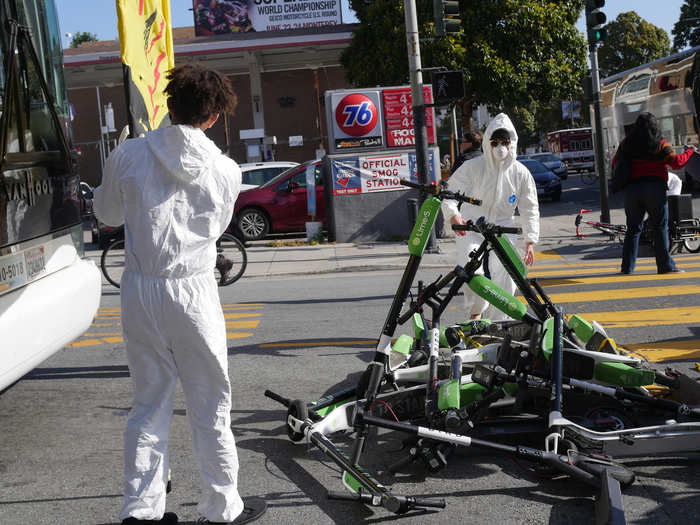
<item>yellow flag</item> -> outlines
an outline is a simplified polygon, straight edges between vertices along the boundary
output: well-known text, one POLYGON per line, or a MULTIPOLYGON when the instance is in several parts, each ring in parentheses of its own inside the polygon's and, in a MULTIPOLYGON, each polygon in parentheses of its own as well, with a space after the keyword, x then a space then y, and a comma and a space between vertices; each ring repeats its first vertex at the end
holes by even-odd
POLYGON ((134 137, 170 123, 164 90, 167 82, 166 74, 174 65, 174 57, 169 0, 116 0, 121 57, 124 70, 124 78, 127 101, 130 130, 130 135, 134 137))

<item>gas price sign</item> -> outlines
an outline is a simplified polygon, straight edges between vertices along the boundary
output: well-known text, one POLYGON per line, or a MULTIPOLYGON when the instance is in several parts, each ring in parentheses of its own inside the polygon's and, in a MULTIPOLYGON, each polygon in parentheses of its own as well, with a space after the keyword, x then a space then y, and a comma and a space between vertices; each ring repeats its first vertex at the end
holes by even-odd
MULTIPOLYGON (((387 147, 415 147, 415 134, 411 91, 409 87, 405 88, 383 89, 382 96, 387 142, 387 147)), ((435 134, 434 112, 432 107, 425 109, 425 114, 428 143, 434 145, 436 141, 435 134)), ((430 86, 424 86, 423 91, 425 104, 432 103, 432 91, 430 86)))

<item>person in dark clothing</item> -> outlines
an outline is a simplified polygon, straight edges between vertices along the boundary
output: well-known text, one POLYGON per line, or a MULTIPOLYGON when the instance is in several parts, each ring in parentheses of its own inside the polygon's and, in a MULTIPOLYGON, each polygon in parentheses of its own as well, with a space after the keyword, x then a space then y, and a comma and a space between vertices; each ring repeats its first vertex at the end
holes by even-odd
POLYGON ((473 158, 482 155, 481 145, 482 141, 482 135, 478 132, 466 132, 464 135, 460 143, 460 154, 456 159, 452 166, 450 174, 453 174, 465 161, 473 158))
POLYGON ((623 140, 615 154, 612 163, 614 167, 619 158, 623 157, 630 161, 630 179, 625 189, 625 209, 627 229, 624 240, 621 273, 629 274, 634 271, 638 250, 639 240, 643 227, 645 212, 649 215, 649 223, 653 229, 654 246, 657 269, 659 274, 680 272, 669 252, 668 221, 668 207, 666 193, 669 166, 673 169, 678 169, 685 165, 697 148, 693 147, 680 154, 676 154, 670 145, 662 136, 654 115, 647 112, 639 115, 629 135, 623 140))

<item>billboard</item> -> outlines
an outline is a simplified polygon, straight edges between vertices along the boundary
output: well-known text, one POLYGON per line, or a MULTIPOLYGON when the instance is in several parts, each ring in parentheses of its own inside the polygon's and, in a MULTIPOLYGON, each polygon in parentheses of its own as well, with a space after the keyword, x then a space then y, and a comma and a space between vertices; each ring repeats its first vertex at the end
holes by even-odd
MULTIPOLYGON (((415 134, 411 90, 409 86, 334 90, 325 92, 325 100, 328 122, 330 153, 334 154, 339 153, 364 150, 374 150, 415 147, 415 134)), ((426 131, 429 145, 436 144, 435 120, 433 107, 425 107, 426 131)), ((430 84, 423 87, 424 104, 432 104, 432 92, 430 84)))
MULTIPOLYGON (((418 183, 416 155, 414 151, 388 152, 380 154, 359 154, 351 156, 331 158, 331 165, 334 195, 345 195, 402 190, 408 189, 399 182, 403 179, 418 183)), ((437 160, 438 156, 438 148, 432 148, 428 151, 430 172, 428 176, 430 181, 435 183, 438 179, 439 172, 437 160)))
POLYGON ((193 7, 195 27, 195 35, 200 36, 245 32, 274 31, 336 25, 341 24, 341 0, 193 0, 193 7))

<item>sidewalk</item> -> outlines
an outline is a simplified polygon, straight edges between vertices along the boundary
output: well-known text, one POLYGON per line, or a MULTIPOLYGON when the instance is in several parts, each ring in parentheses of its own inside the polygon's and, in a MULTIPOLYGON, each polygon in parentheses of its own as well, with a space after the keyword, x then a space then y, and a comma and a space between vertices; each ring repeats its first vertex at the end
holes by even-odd
MULTIPOLYGON (((256 241, 248 249, 248 266, 243 278, 269 278, 282 275, 295 275, 384 270, 402 270, 406 265, 409 256, 406 242, 383 242, 328 244, 301 246, 275 247, 267 246, 268 241, 256 241)), ((582 238, 575 237, 574 216, 567 214, 542 218, 540 241, 536 247, 536 264, 545 260, 550 262, 559 261, 564 265, 574 265, 586 260, 597 259, 621 259, 621 247, 619 243, 610 241, 603 234, 582 238)), ((420 268, 451 268, 456 262, 454 238, 438 239, 438 253, 424 253, 420 268)), ((619 217, 613 214, 612 221, 624 223, 624 211, 619 217)))

